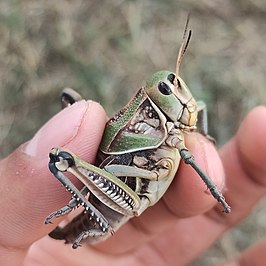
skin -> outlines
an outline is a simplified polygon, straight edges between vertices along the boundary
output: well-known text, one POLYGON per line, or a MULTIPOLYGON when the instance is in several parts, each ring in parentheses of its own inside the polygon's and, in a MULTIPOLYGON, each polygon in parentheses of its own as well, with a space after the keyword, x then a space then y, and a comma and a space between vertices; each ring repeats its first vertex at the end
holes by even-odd
MULTIPOLYGON (((76 250, 60 241, 52 240, 46 235, 62 220, 58 219, 51 225, 44 225, 44 220, 47 215, 65 205, 68 201, 70 196, 48 170, 47 166, 48 160, 47 156, 51 147, 62 146, 72 151, 89 162, 93 162, 101 137, 106 119, 104 111, 98 103, 81 101, 63 110, 44 125, 30 141, 22 145, 6 158, 0 162, 0 178, 1 182, 0 191, 0 214, 0 265, 108 265, 185 265, 194 260, 227 230, 233 227, 245 217, 266 193, 266 170, 265 166, 266 148, 266 107, 258 107, 252 110, 243 121, 238 131, 218 153, 212 144, 198 133, 193 133, 186 136, 186 144, 203 170, 207 172, 214 180, 220 189, 224 186, 226 179, 225 197, 232 207, 232 213, 228 215, 221 212, 221 206, 209 195, 203 183, 194 171, 182 162, 177 176, 163 198, 154 206, 148 209, 142 216, 133 219, 125 225, 110 239, 96 246, 84 246, 76 250)), ((225 265, 263 265, 266 260, 266 253, 262 252, 266 247, 266 238, 225 265)))

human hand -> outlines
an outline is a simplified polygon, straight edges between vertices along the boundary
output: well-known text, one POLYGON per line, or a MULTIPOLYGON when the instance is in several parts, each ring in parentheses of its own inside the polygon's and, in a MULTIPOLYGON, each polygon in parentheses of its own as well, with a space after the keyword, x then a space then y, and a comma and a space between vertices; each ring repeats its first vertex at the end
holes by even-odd
MULTIPOLYGON (((221 206, 206 192, 206 187, 191 167, 181 163, 177 176, 163 198, 154 206, 146 210, 140 217, 132 219, 113 236, 106 241, 95 246, 84 246, 74 251, 70 245, 66 245, 61 241, 52 240, 47 235, 61 220, 53 220, 54 225, 44 225, 44 220, 47 215, 65 205, 69 199, 69 195, 56 179, 52 176, 47 167, 49 150, 53 147, 62 146, 74 152, 82 158, 90 162, 94 160, 104 127, 106 118, 103 110, 97 103, 81 101, 63 110, 48 122, 35 136, 30 142, 22 145, 12 154, 0 162, 1 197, 0 204, 1 215, 0 220, 1 227, 0 234, 0 265, 110 265, 184 265, 194 260, 213 243, 216 239, 246 216, 255 205, 266 193, 265 165, 266 149, 265 139, 266 133, 266 107, 257 107, 246 117, 236 135, 222 148, 218 154, 212 144, 199 134, 191 132, 186 140, 187 145, 202 169, 212 177, 219 188, 222 188, 226 176, 226 187, 225 196, 232 208, 232 213, 228 214, 221 213, 221 206)), ((266 239, 255 246, 249 249, 227 265, 239 265, 243 260, 248 266, 252 260, 253 266, 266 261, 266 255, 263 251, 266 247, 266 239)))

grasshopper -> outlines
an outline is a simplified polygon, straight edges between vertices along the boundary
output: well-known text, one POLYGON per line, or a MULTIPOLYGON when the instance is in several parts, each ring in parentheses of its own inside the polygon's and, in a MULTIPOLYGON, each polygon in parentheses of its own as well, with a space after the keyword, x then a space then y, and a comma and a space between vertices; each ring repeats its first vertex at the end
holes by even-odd
MULTIPOLYGON (((83 243, 96 243, 109 237, 122 225, 132 217, 138 216, 150 206, 158 202, 167 190, 176 174, 181 160, 192 166, 202 179, 214 198, 222 204, 224 212, 228 213, 232 210, 212 180, 202 171, 185 145, 184 134, 196 130, 197 117, 199 113, 200 132, 208 138, 207 125, 207 113, 205 104, 201 102, 196 102, 186 84, 179 76, 179 67, 191 38, 192 31, 188 29, 188 18, 187 20, 182 43, 178 54, 175 73, 168 71, 162 71, 155 73, 151 77, 126 106, 107 122, 98 152, 96 166, 84 161, 69 151, 59 148, 51 149, 50 156, 49 169, 53 174, 64 186, 72 194, 72 198, 66 206, 52 213, 46 218, 45 223, 51 223, 52 218, 62 216, 67 214, 77 207, 82 205, 83 211, 68 224, 63 227, 57 227, 49 234, 52 238, 64 240, 68 243, 72 243, 72 247, 76 248, 83 243), (81 190, 77 189, 63 172, 71 173, 81 181, 84 185, 81 190)), ((81 99, 80 95, 71 89, 65 89, 62 94, 62 103, 65 107, 81 99)))

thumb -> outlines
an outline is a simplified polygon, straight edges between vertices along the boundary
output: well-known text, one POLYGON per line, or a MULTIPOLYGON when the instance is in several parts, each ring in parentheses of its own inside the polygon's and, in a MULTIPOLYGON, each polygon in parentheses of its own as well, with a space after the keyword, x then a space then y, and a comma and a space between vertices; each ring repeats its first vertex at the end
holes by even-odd
POLYGON ((1 214, 0 219, 1 228, 0 235, 0 248, 4 247, 11 250, 25 248, 52 230, 51 226, 44 225, 44 220, 47 215, 65 205, 69 197, 65 190, 49 171, 47 166, 48 162, 48 155, 51 148, 61 146, 68 148, 87 161, 93 161, 99 144, 104 127, 106 119, 104 111, 100 105, 94 102, 81 101, 61 111, 43 126, 29 142, 22 145, 10 155, 0 162, 0 180, 1 184, 0 189, 0 210, 1 214))

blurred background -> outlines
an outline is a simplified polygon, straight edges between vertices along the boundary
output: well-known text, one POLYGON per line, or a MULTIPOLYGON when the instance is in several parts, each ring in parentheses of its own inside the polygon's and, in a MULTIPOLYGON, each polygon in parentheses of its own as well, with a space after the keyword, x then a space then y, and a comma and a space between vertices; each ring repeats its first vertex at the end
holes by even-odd
MULTIPOLYGON (((181 65, 180 74, 198 100, 204 100, 208 107, 210 134, 216 138, 218 147, 225 143, 236 131, 242 119, 252 107, 266 102, 265 86, 266 82, 266 2, 262 0, 246 0, 236 1, 222 0, 210 1, 206 0, 166 1, 152 0, 136 1, 122 0, 106 1, 86 0, 66 1, 0 0, 0 156, 4 157, 22 143, 31 138, 39 127, 60 109, 59 96, 63 87, 73 87, 85 97, 100 102, 110 116, 127 102, 145 82, 150 75, 159 70, 175 70, 175 63, 182 36, 187 14, 190 13, 190 27, 193 31, 192 39, 187 53, 181 65)), ((259 239, 266 232, 266 202, 257 207, 252 216, 228 233, 207 252, 192 265, 216 265, 233 256, 259 239)))

